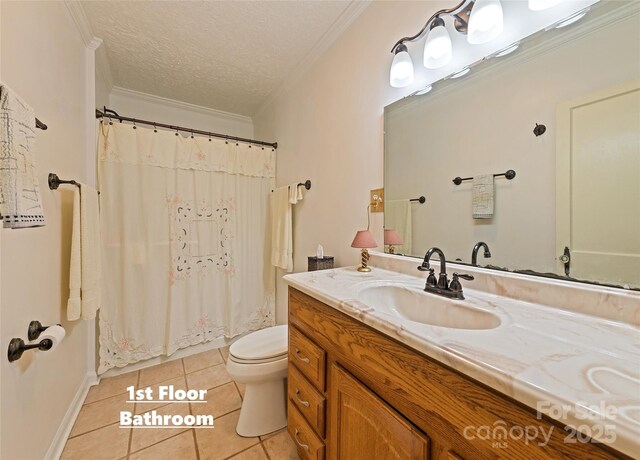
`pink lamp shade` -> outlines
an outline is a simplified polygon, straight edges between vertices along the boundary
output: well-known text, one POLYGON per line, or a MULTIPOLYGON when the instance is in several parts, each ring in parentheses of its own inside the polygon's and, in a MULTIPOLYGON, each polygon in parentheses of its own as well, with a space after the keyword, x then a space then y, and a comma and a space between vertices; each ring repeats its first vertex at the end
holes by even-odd
POLYGON ((357 231, 356 235, 350 247, 357 248, 375 248, 378 246, 369 230, 365 230, 363 231, 357 231))
POLYGON ((389 230, 384 230, 384 244, 387 245, 401 245, 404 243, 403 242, 400 236, 396 230, 392 229, 387 229, 389 230))

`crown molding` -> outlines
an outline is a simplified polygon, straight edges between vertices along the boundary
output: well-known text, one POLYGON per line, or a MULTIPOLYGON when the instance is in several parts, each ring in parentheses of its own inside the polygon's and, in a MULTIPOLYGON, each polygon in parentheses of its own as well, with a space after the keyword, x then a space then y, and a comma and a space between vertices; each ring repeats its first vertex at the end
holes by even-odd
POLYGON ((288 88, 297 82, 312 66, 329 48, 370 5, 373 0, 353 0, 330 27, 296 67, 294 71, 275 90, 271 92, 252 115, 252 117, 258 116, 270 105, 288 88))
POLYGON ((82 5, 79 1, 71 0, 65 0, 64 3, 79 33, 81 38, 87 49, 95 51, 96 61, 96 70, 103 78, 106 85, 110 89, 114 86, 113 79, 105 47, 101 46, 102 40, 94 35, 89 21, 82 5))
POLYGON ((117 86, 114 86, 111 92, 112 97, 114 95, 162 105, 215 117, 243 123, 252 124, 253 122, 251 117, 232 113, 218 110, 203 106, 193 104, 146 93, 117 86))

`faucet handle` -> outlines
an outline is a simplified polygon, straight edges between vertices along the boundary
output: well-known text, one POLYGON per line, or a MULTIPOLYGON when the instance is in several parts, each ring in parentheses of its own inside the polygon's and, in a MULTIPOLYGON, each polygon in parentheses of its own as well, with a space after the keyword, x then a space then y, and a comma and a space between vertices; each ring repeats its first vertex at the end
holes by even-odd
POLYGON ((461 278, 468 281, 474 280, 474 276, 466 274, 458 273, 453 273, 453 279, 456 280, 459 278, 461 278))
POLYGON ((432 268, 429 269, 429 274, 426 281, 426 285, 434 287, 437 285, 437 281, 434 273, 434 269, 432 268))

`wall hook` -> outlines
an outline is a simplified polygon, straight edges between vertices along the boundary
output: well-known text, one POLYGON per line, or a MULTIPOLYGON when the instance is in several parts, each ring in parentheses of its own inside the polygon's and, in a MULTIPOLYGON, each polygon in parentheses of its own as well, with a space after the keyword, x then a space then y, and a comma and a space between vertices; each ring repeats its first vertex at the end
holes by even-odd
POLYGON ((536 123, 535 128, 534 126, 533 133, 534 133, 536 137, 543 135, 546 131, 546 127, 544 124, 540 124, 536 123))

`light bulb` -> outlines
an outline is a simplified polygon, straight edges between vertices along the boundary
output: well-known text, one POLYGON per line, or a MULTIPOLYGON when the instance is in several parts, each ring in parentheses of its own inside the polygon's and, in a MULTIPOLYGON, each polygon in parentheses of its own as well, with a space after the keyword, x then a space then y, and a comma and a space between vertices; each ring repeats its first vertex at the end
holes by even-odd
POLYGON ((528 0, 528 5, 530 10, 535 11, 540 11, 548 9, 555 6, 564 0, 528 0))
POLYGON ((476 0, 471 11, 468 26, 468 34, 467 39, 470 44, 482 44, 490 41, 500 35, 503 29, 503 10, 500 0, 476 0))
POLYGON ((449 33, 444 25, 444 21, 440 18, 436 18, 433 22, 425 43, 424 52, 424 58, 423 62, 425 67, 430 69, 434 69, 442 67, 450 62, 452 58, 452 45, 449 33))
POLYGON ((400 43, 396 48, 390 72, 390 85, 393 87, 404 87, 409 85, 413 82, 414 74, 413 63, 405 45, 400 43))

